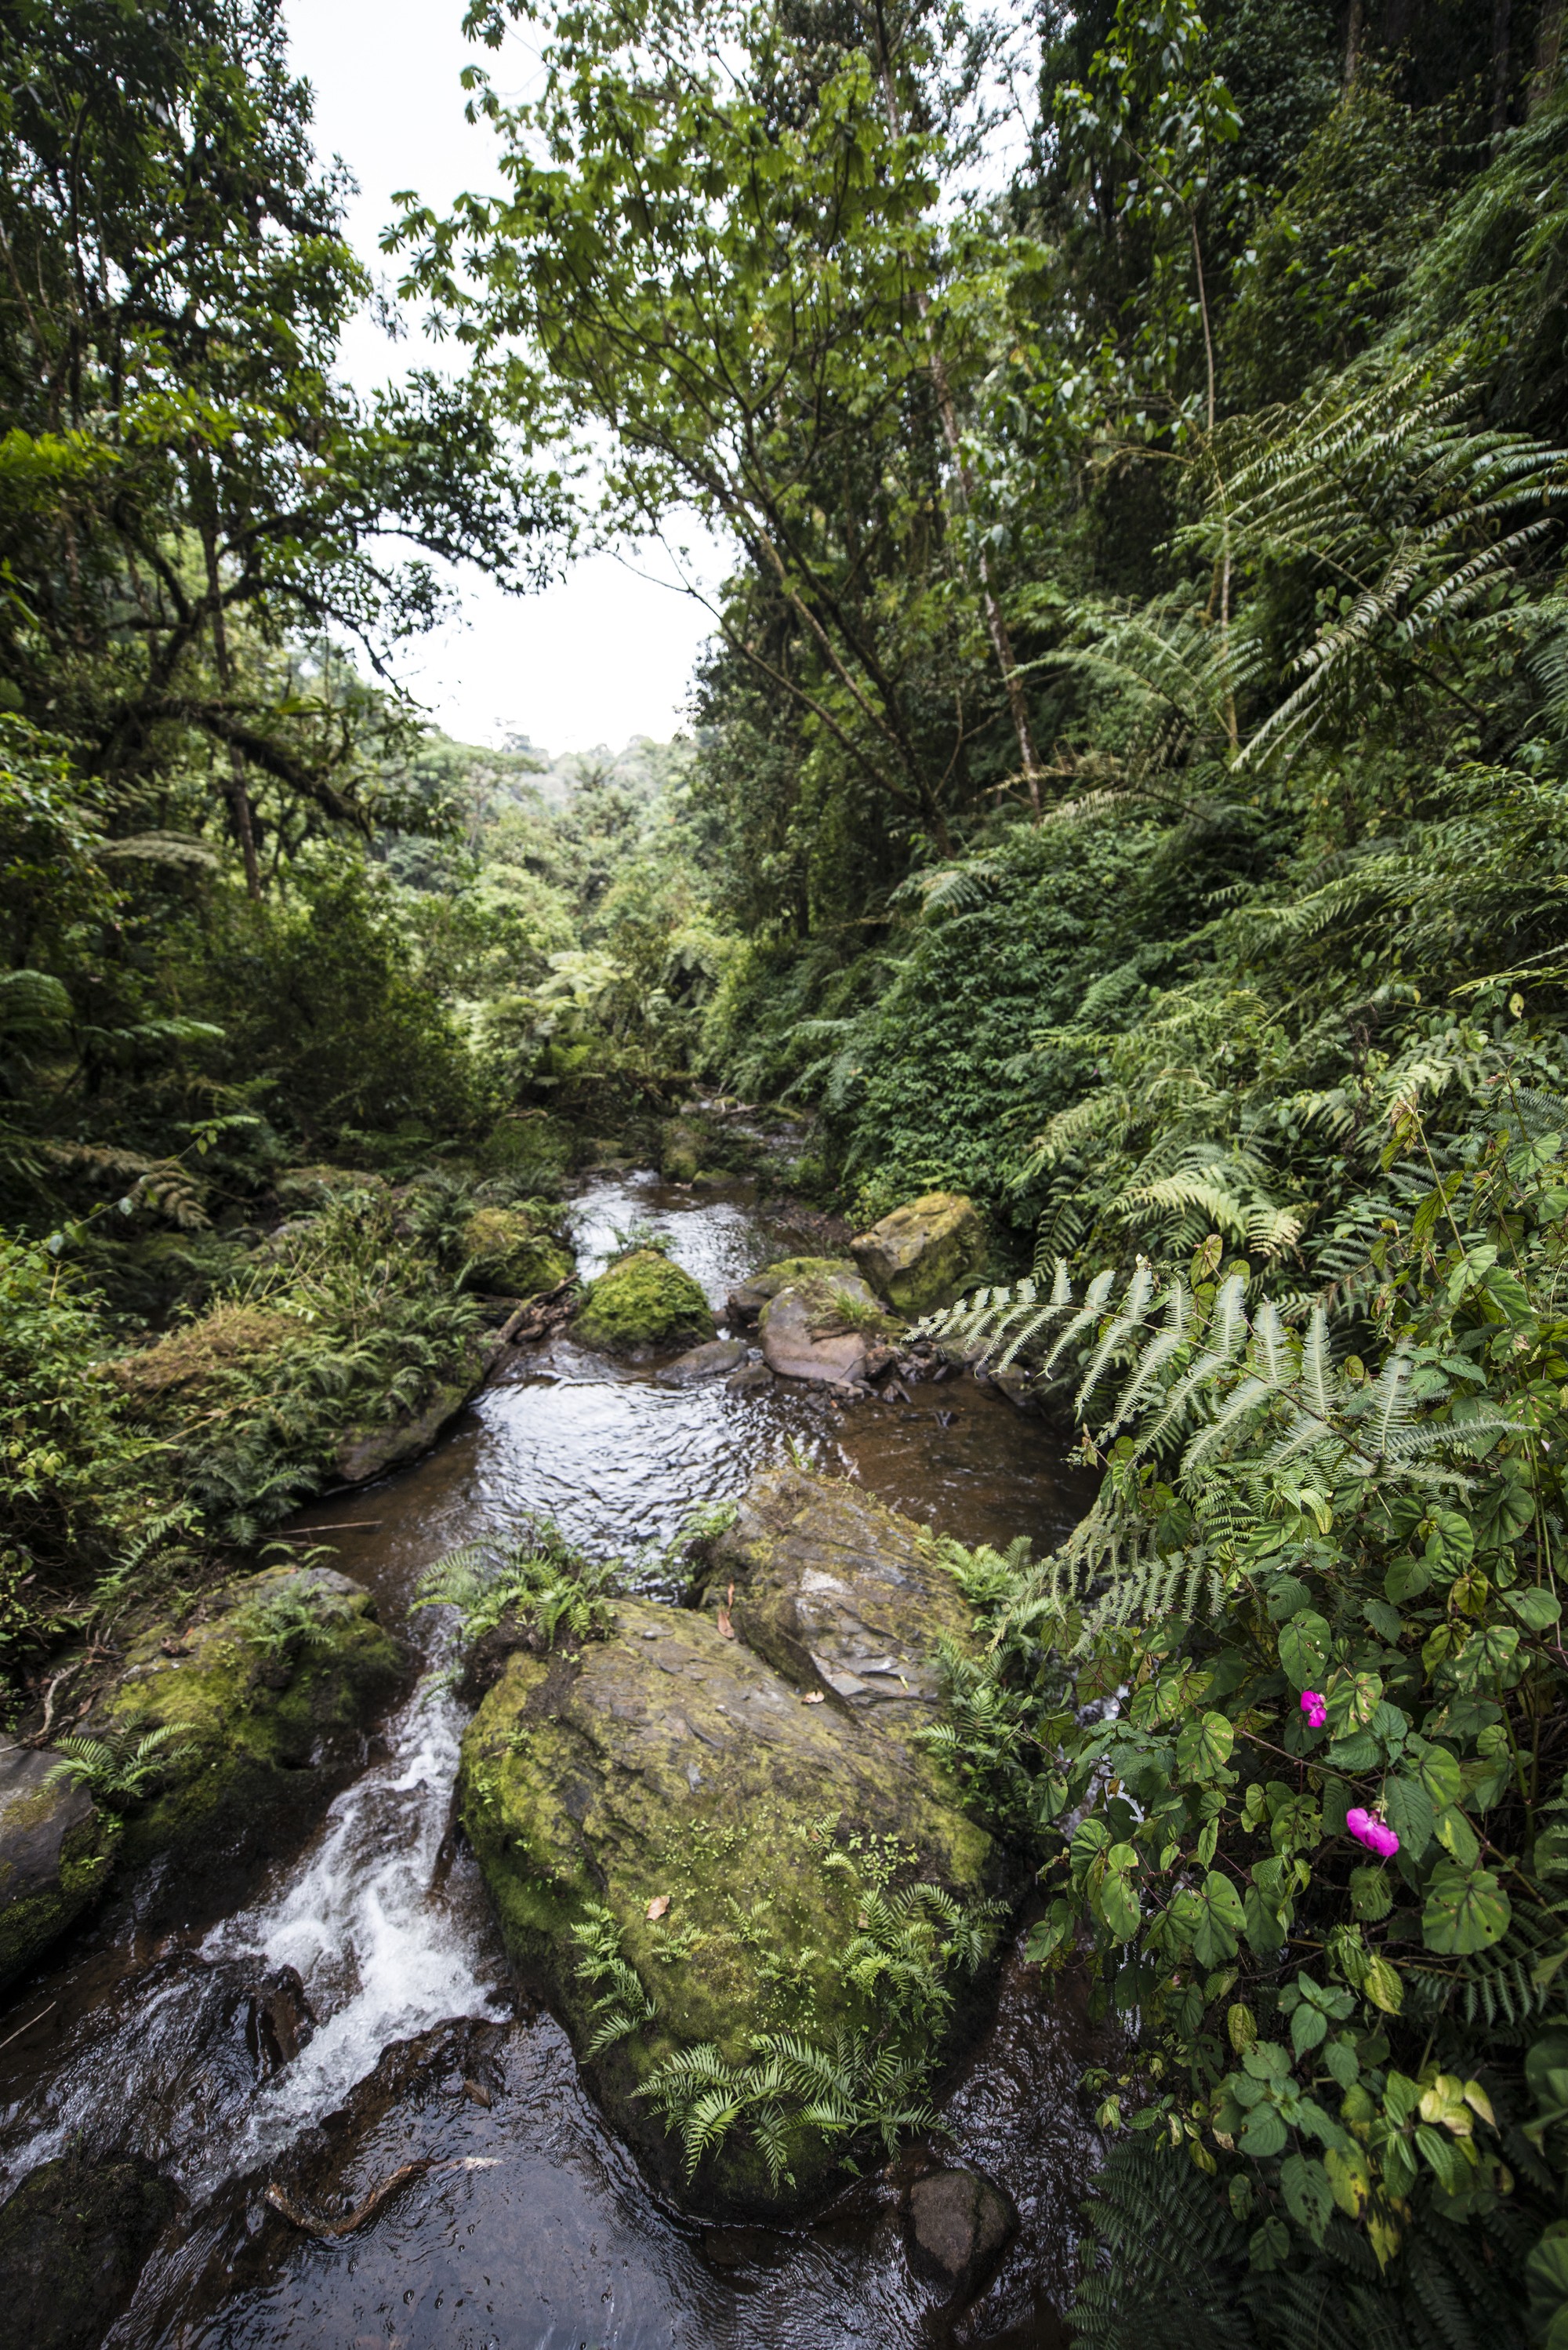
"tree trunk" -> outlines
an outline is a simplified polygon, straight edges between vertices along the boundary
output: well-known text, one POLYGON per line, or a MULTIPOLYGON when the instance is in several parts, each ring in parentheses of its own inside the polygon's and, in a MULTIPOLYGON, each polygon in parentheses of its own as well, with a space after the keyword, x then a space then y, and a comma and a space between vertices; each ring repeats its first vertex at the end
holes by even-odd
POLYGON ((1510 108, 1511 0, 1493 0, 1491 38, 1492 58, 1492 91, 1491 129, 1494 139, 1501 139, 1508 130, 1510 108))
POLYGON ((1534 65, 1528 93, 1527 112, 1532 118, 1552 93, 1557 84, 1562 46, 1563 26, 1563 0, 1545 0, 1538 21, 1534 65))

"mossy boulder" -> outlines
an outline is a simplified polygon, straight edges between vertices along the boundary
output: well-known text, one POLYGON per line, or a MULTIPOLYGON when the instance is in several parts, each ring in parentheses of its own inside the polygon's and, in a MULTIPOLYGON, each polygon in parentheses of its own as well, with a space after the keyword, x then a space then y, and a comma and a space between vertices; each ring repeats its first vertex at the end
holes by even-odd
POLYGON ((780 1261, 750 1278, 730 1293, 727 1302, 728 1315, 733 1325, 751 1326, 758 1320, 763 1308, 784 1288, 794 1284, 837 1278, 860 1279, 859 1269, 852 1259, 798 1257, 780 1261))
POLYGON ((805 1687, 724 1630, 716 1616, 623 1600, 612 1636, 574 1653, 512 1654, 464 1737, 460 1784, 462 1814, 517 1970, 568 2024, 607 2113, 666 2190, 717 2212, 784 2215, 805 2206, 832 2182, 843 2147, 795 2116, 787 2124, 785 2178, 772 2181, 756 2138, 738 2126, 688 2179, 678 2138, 639 2091, 669 2059, 710 2047, 730 2064, 745 2064, 759 2033, 792 2033, 825 2049, 840 2031, 881 2027, 882 2013, 846 1973, 843 1958, 864 1923, 864 1871, 886 1870, 896 1884, 934 1884, 965 1902, 994 1892, 1005 1873, 1002 1854, 906 1732, 915 1720, 826 1698, 809 1662, 805 1687), (594 1945, 630 1974, 595 1973, 594 1945))
POLYGON ((912 1318, 925 1315, 954 1302, 981 1274, 987 1255, 984 1231, 971 1200, 961 1195, 936 1191, 900 1207, 850 1243, 853 1255, 867 1281, 901 1314, 912 1318))
POLYGON ((690 1184, 701 1170, 703 1135, 690 1121, 672 1118, 659 1129, 659 1170, 665 1180, 673 1183, 690 1184))
POLYGON ((766 1363, 778 1375, 811 1380, 848 1383, 865 1377, 872 1349, 902 1331, 857 1273, 837 1269, 819 1270, 808 1267, 778 1284, 761 1308, 757 1329, 766 1363))
POLYGON ((587 1288, 573 1333, 585 1347, 613 1354, 627 1354, 679 1341, 683 1345, 711 1338, 717 1334, 712 1315, 701 1285, 659 1250, 640 1247, 619 1257, 587 1288))
POLYGON ((134 2155, 116 2154, 99 2160, 78 2149, 35 2169, 0 2208, 0 2350, 95 2350, 130 2296, 148 2253, 180 2204, 179 2193, 150 2163, 134 2155))
POLYGON ((501 1295, 524 1299, 544 1294, 569 1278, 575 1270, 575 1255, 556 1232, 543 1231, 524 1211, 498 1206, 477 1208, 464 1228, 462 1243, 470 1285, 501 1295))
POLYGON ((66 1778, 54 1776, 62 1758, 53 1752, 11 1746, 0 1751, 0 1990, 17 1979, 95 1898, 107 1877, 121 1832, 121 1823, 66 1778))
POLYGON ((736 1586, 732 1615, 738 1636, 778 1670, 807 1689, 820 1689, 851 1710, 898 1726, 903 1735, 933 1721, 940 1698, 940 1651, 944 1643, 962 1648, 971 1640, 971 1617, 951 1577, 932 1560, 929 1539, 916 1523, 851 1485, 787 1467, 763 1471, 742 1499, 732 1523, 712 1544, 704 1575, 712 1586, 736 1586))
POLYGON ((153 1798, 127 1817, 119 1856, 122 1869, 175 1850, 203 1864, 240 1856, 281 1811, 314 1804, 358 1751, 361 1729, 407 1678, 407 1654, 378 1622, 370 1593, 334 1569, 282 1565, 225 1585, 206 1597, 177 1636, 155 1626, 133 1643, 116 1681, 95 1705, 86 1727, 89 1734, 131 1739, 168 1724, 171 1761, 153 1798))

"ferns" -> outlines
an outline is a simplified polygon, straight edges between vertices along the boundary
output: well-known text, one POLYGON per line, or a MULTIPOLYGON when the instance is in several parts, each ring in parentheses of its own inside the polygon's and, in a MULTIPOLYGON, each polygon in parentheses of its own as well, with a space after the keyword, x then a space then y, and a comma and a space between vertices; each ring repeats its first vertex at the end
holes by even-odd
POLYGON ((658 2013, 657 2006, 634 1970, 622 1957, 620 1934, 612 1913, 601 1905, 590 1905, 586 1918, 572 1925, 571 1932, 581 1952, 576 1970, 578 1978, 597 1992, 590 2007, 598 2021, 584 2053, 587 2061, 650 2023, 658 2013))
POLYGON ((457 1610, 465 1644, 474 1644, 510 1613, 532 1627, 546 1648, 562 1635, 579 1641, 605 1636, 611 1625, 610 1595, 619 1587, 619 1570, 615 1565, 593 1562, 573 1549, 550 1520, 532 1520, 522 1536, 507 1549, 475 1543, 448 1553, 421 1576, 413 1604, 415 1610, 444 1605, 457 1610))
POLYGON ((97 1735, 65 1735, 54 1742, 60 1757, 47 1774, 47 1784, 64 1780, 85 1790, 96 1799, 118 1809, 142 1800, 152 1782, 175 1768, 195 1751, 190 1744, 173 1746, 169 1742, 178 1734, 173 1725, 165 1724, 139 1734, 131 1731, 97 1735))

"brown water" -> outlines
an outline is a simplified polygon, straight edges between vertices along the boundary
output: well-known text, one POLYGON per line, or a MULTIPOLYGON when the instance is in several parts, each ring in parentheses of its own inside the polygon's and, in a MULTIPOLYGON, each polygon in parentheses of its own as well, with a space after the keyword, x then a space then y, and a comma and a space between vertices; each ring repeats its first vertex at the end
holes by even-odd
MULTIPOLYGON (((1056 2345, 1091 2138, 1075 2092, 1088 2041, 1075 2007, 1012 1957, 1004 1967, 995 2027, 948 2090, 941 2158, 972 2160, 1012 2193, 1023 2229, 980 2303, 956 2319, 908 2272, 894 2213, 900 2179, 926 2151, 855 2187, 812 2226, 790 2231, 713 2230, 661 2204, 597 2116, 559 2026, 516 2001, 477 1873, 452 1830, 452 1795, 463 1718, 447 1683, 450 1629, 424 1612, 409 1620, 428 1668, 321 1823, 224 1917, 191 1918, 152 1939, 129 1912, 100 1920, 0 2015, 0 2153, 8 2187, 69 2142, 145 2153, 179 2182, 187 2202, 151 2257, 130 2306, 106 2338, 112 2350, 254 2350, 343 2345, 429 2350, 828 2350, 828 2345, 1056 2345), (245 2041, 246 1984, 286 1961, 304 1975, 320 2026, 290 2066, 259 2082, 245 2041), (320 2208, 348 2210, 392 2169, 417 2158, 433 2164, 358 2233, 327 2245, 301 2236, 262 2200, 269 2180, 320 2208)), ((740 1492, 757 1470, 794 1451, 967 1541, 1053 1540, 1083 1505, 1044 1426, 966 1378, 911 1388, 914 1403, 849 1406, 794 1383, 733 1396, 719 1382, 674 1390, 556 1341, 488 1389, 433 1452, 404 1472, 306 1514, 399 1623, 421 1572, 447 1548, 547 1510, 586 1550, 631 1561, 658 1591, 662 1550, 694 1509, 740 1492)), ((577 1205, 578 1241, 587 1272, 636 1223, 653 1223, 721 1308, 726 1288, 802 1238, 733 1195, 700 1201, 636 1178, 592 1186, 577 1205)))

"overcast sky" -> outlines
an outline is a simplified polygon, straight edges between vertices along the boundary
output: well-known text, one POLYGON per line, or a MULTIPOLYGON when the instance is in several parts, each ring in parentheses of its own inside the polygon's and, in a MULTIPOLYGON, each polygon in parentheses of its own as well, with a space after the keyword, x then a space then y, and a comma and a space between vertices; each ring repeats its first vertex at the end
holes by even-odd
MULTIPOLYGON (((579 564, 562 586, 528 599, 505 597, 472 574, 463 577, 463 624, 415 642, 400 660, 403 679, 445 730, 467 741, 496 744, 509 733, 524 733, 553 753, 625 744, 637 733, 665 740, 680 725, 693 660, 711 626, 701 607, 670 588, 645 580, 608 556, 579 564)), ((354 243, 379 276, 394 275, 378 248, 379 233, 393 215, 392 191, 410 187, 440 205, 462 189, 493 186, 491 133, 464 122, 459 76, 472 52, 460 33, 464 0, 286 0, 293 60, 316 89, 316 141, 322 155, 340 154, 360 184, 348 221, 354 243)), ((367 319, 352 329, 343 353, 345 372, 364 388, 427 356, 414 340, 393 344, 367 319)), ((520 48, 483 57, 504 92, 525 77, 528 59, 520 48)), ((719 551, 705 547, 701 568, 718 577, 719 551)))

